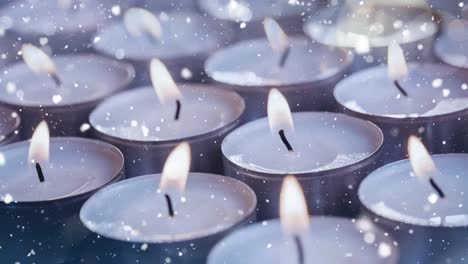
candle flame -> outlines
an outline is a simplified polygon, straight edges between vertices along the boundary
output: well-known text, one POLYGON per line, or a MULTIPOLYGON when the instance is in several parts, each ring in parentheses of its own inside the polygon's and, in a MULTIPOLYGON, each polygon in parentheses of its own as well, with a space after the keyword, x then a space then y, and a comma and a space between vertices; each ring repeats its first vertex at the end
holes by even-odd
POLYGON ((355 38, 355 50, 357 54, 364 54, 369 53, 370 49, 370 42, 368 37, 364 35, 355 34, 354 36, 355 38))
POLYGON ((408 150, 409 160, 413 170, 415 174, 418 178, 423 180, 427 180, 431 178, 436 174, 437 170, 435 165, 429 153, 423 144, 418 138, 414 136, 410 136, 408 142, 408 150))
POLYGON ((151 60, 150 65, 150 75, 153 86, 160 101, 164 104, 172 102, 176 100, 180 100, 182 96, 180 91, 170 74, 168 70, 164 64, 160 60, 155 58, 151 60))
POLYGON ((388 76, 390 80, 395 81, 404 78, 408 75, 408 70, 406 60, 402 49, 399 44, 393 41, 394 42, 391 42, 388 48, 388 76))
POLYGON ((49 133, 49 129, 46 122, 42 121, 36 128, 32 136, 30 143, 28 157, 28 162, 33 164, 38 163, 42 165, 48 164, 49 160, 49 148, 50 142, 49 133))
POLYGON ((190 168, 191 157, 190 152, 190 146, 187 142, 183 142, 175 147, 169 155, 164 165, 160 185, 160 189, 163 191, 168 191, 172 189, 178 189, 179 192, 184 192, 190 168))
POLYGON ((41 74, 56 75, 56 68, 55 64, 49 56, 43 51, 39 48, 33 45, 29 44, 24 44, 21 49, 23 59, 25 63, 34 73, 41 74))
POLYGON ((288 38, 286 34, 275 20, 271 18, 265 18, 264 23, 264 27, 267 38, 272 49, 276 52, 281 53, 283 52, 289 47, 288 38))
POLYGON ((270 129, 273 132, 277 132, 282 129, 284 130, 288 129, 293 130, 294 128, 292 119, 292 115, 286 98, 282 95, 280 91, 274 88, 269 91, 268 99, 267 112, 270 129))
POLYGON ((299 183, 295 177, 291 175, 289 175, 284 178, 280 195, 280 218, 282 227, 285 234, 290 235, 300 235, 307 231, 309 227, 309 221, 307 205, 305 199, 303 191, 299 183))
POLYGON ((161 35, 161 26, 159 21, 156 16, 147 10, 142 8, 130 8, 124 15, 123 19, 125 27, 130 34, 134 36, 141 36, 145 34, 145 33, 151 35, 155 39, 159 39, 161 35))

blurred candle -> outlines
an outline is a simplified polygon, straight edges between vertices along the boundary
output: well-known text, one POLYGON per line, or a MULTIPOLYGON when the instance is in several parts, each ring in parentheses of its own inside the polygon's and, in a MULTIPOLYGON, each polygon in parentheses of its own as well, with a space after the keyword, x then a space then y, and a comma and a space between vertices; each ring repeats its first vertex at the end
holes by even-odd
POLYGON ((465 10, 463 18, 447 17, 442 31, 434 46, 434 52, 437 58, 441 61, 450 65, 457 67, 464 68, 468 68, 468 52, 466 48, 468 45, 468 23, 466 19, 468 19, 468 10, 465 10))

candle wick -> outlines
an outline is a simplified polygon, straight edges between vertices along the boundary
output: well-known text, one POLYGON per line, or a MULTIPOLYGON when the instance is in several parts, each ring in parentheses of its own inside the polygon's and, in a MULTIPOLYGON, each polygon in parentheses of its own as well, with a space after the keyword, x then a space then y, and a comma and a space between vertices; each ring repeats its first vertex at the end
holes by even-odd
POLYGON ((165 198, 167 203, 168 211, 168 213, 171 218, 174 217, 174 211, 172 202, 171 197, 167 194, 165 194, 165 198))
POLYGON ((61 86, 62 85, 62 81, 61 80, 56 73, 51 73, 50 76, 54 82, 57 86, 61 86))
POLYGON ((181 104, 180 100, 176 100, 176 110, 174 119, 177 120, 179 119, 180 114, 181 104))
POLYGON ((299 236, 297 235, 296 234, 293 238, 297 249, 298 257, 298 264, 303 264, 305 263, 304 248, 301 240, 299 236))
POLYGON ((435 181, 433 178, 430 178, 429 181, 434 190, 437 192, 440 198, 444 198, 445 196, 445 194, 440 187, 435 181))
POLYGON ((408 95, 407 93, 402 87, 398 80, 394 81, 394 84, 397 89, 405 96, 407 97, 408 95))
POLYGON ((279 65, 282 69, 283 68, 286 62, 288 57, 289 57, 290 51, 290 47, 288 46, 283 52, 281 55, 279 63, 279 65))
POLYGON ((39 163, 36 163, 35 166, 38 178, 40 182, 44 182, 45 180, 41 166, 39 163))
POLYGON ((290 143, 289 142, 286 137, 283 129, 279 130, 279 135, 282 141, 288 150, 289 152, 293 152, 293 149, 290 143))

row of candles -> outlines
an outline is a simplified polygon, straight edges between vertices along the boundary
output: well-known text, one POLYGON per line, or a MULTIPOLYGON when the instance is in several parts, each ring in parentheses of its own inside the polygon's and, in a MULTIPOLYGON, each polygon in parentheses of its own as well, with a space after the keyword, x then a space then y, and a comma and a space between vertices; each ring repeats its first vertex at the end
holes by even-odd
MULTIPOLYGON (((264 22, 267 39, 242 42, 215 53, 206 63, 205 71, 217 85, 176 84, 171 77, 198 73, 186 70, 187 60, 174 70, 165 58, 151 60, 148 69, 93 55, 62 55, 51 58, 33 45, 24 45, 20 53, 25 61, 6 68, 2 80, 4 87, 0 101, 16 111, 3 110, 5 143, 32 136, 31 140, 4 146, 0 149, 3 179, 0 194, 3 199, 2 237, 8 238, 2 248, 14 262, 21 256, 76 261, 86 253, 123 262, 147 261, 185 263, 203 262, 216 242, 208 263, 255 263, 263 261, 345 263, 349 261, 368 263, 396 263, 399 253, 403 262, 424 262, 436 254, 463 247, 466 217, 463 211, 464 154, 447 154, 430 157, 422 143, 410 135, 420 136, 431 152, 454 152, 460 150, 464 136, 459 128, 466 124, 464 101, 467 88, 465 70, 445 65, 422 63, 406 65, 402 48, 392 41, 389 45, 388 67, 380 66, 357 72, 335 85, 349 66, 355 65, 352 54, 343 49, 331 49, 300 38, 289 39, 273 19, 264 22), (355 215, 361 203, 371 218, 352 220, 329 217, 307 217, 309 211, 315 214, 355 215), (136 72, 141 85, 150 80, 153 85, 121 92, 100 103, 102 99, 127 87, 136 72), (333 100, 350 115, 321 112, 290 113, 288 101, 294 111, 334 109, 333 100), (224 238, 231 231, 249 222, 277 217, 280 211, 282 221, 267 221, 243 228, 224 238), (71 137, 49 138, 49 127, 52 135, 71 136, 90 134, 101 141, 71 137), (409 137, 410 160, 393 163, 375 170, 382 164, 405 157, 409 137), (204 173, 189 173, 189 169, 220 174, 223 169, 227 177, 204 173), (391 236, 379 229, 379 225, 391 231, 391 236), (413 238, 426 242, 414 246, 413 238), (419 183, 414 175, 427 183, 419 183), (303 198, 300 185, 306 190, 303 198), (115 183, 125 177, 133 178, 115 183)), ((161 43, 168 27, 144 9, 129 9, 117 34, 108 37, 109 44, 127 33, 151 46, 161 43)), ((193 17, 181 16, 186 20, 173 30, 182 33, 185 24, 195 23, 193 17)), ((94 37, 97 50, 107 37, 94 37)))

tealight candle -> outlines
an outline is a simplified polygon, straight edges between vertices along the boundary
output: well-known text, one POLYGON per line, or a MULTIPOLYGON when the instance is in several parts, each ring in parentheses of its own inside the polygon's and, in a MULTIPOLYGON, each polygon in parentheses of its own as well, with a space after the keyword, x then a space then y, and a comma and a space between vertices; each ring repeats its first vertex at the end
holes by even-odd
POLYGON ((395 264, 398 260, 398 249, 394 244, 391 238, 365 218, 355 220, 332 217, 308 217, 303 194, 297 181, 293 176, 286 176, 281 193, 281 215, 280 220, 276 219, 252 225, 234 232, 218 243, 210 253, 207 264, 215 264, 222 263, 227 264, 274 263, 294 263, 301 264, 324 263, 330 264, 353 263, 395 264))
POLYGON ((174 78, 180 81, 200 81, 203 76, 203 63, 210 53, 230 42, 231 34, 227 27, 195 13, 185 12, 163 13, 157 17, 145 9, 137 8, 131 8, 124 16, 124 20, 108 26, 102 29, 96 36, 93 43, 95 49, 99 52, 106 55, 130 62, 134 65, 137 75, 134 85, 146 85, 150 83, 148 71, 148 62, 155 57, 160 58, 168 67, 174 78))
POLYGON ((244 111, 244 103, 241 97, 234 92, 222 90, 215 87, 192 84, 184 84, 176 85, 162 62, 154 58, 151 63, 151 77, 154 89, 150 87, 135 89, 113 96, 98 106, 90 115, 90 122, 94 136, 109 142, 117 146, 124 152, 126 159, 126 172, 129 177, 161 172, 163 161, 173 147, 182 140, 188 141, 192 146, 193 165, 192 170, 200 172, 222 172, 222 166, 220 145, 224 136, 236 127, 244 111))
POLYGON ((466 50, 468 43, 468 22, 464 19, 448 18, 446 23, 439 37, 435 43, 434 48, 434 52, 437 58, 443 62, 457 67, 464 68, 468 68, 468 54, 466 50))
MULTIPOLYGON (((358 192, 359 198, 366 212, 370 214, 375 223, 383 227, 396 238, 401 250, 402 264, 417 263, 441 263, 443 262, 432 262, 440 256, 447 256, 457 250, 465 250, 468 246, 467 239, 468 214, 465 208, 466 198, 465 191, 468 181, 468 154, 442 154, 430 156, 420 141, 412 136, 409 143, 409 160, 403 160, 386 165, 371 173, 361 184, 358 192)), ((453 263, 461 263, 457 261, 453 263)))
POLYGON ((276 89, 270 93, 268 107, 268 117, 248 123, 236 129, 226 136, 222 144, 225 174, 244 181, 256 192, 258 199, 258 216, 261 220, 277 216, 278 204, 274 202, 284 175, 291 173, 296 175, 306 191, 309 210, 316 214, 332 214, 349 215, 356 213, 358 205, 355 195, 358 183, 370 172, 377 167, 375 163, 379 156, 379 150, 383 141, 383 135, 379 128, 372 123, 341 114, 324 112, 299 112, 291 114, 285 99, 276 89))
POLYGON ((463 149, 465 137, 462 128, 468 125, 466 108, 468 104, 468 79, 466 71, 443 65, 426 63, 413 63, 406 66, 401 48, 397 45, 393 45, 393 49, 389 49, 389 67, 379 66, 356 73, 338 83, 334 92, 335 98, 346 113, 371 121, 379 126, 384 132, 385 161, 393 161, 406 157, 406 138, 412 134, 422 137, 432 153, 456 152, 463 149))
POLYGON ((313 43, 304 38, 293 38, 287 39, 286 35, 275 21, 267 18, 265 25, 268 39, 258 39, 241 42, 213 54, 207 61, 205 67, 208 76, 224 88, 238 91, 246 101, 247 111, 247 120, 252 120, 266 115, 266 100, 269 89, 275 87, 282 91, 287 98, 293 110, 298 111, 323 110, 330 106, 332 99, 332 90, 335 84, 342 78, 352 61, 352 56, 342 49, 333 49, 319 44, 313 43))
POLYGON ((109 3, 103 5, 102 1, 84 0, 22 0, 20 1, 13 1, 7 6, 0 10, 0 17, 5 18, 0 25, 1 28, 7 32, 6 37, 10 39, 18 51, 22 43, 32 43, 35 45, 47 46, 55 54, 86 51, 91 49, 91 39, 98 27, 103 26, 111 16, 109 3))
POLYGON ((14 111, 8 108, 0 107, 0 145, 3 145, 17 141, 19 138, 19 131, 18 131, 20 124, 20 118, 18 114, 14 111))
POLYGON ((405 6, 390 4, 379 0, 377 4, 369 3, 362 5, 341 5, 331 8, 322 9, 309 20, 304 27, 304 31, 314 40, 332 47, 340 47, 354 49, 356 54, 352 70, 357 71, 364 68, 377 65, 385 62, 387 48, 390 43, 396 41, 404 47, 408 60, 432 60, 432 43, 438 33, 438 17, 428 9, 417 5, 405 2, 405 6))
POLYGON ((83 240, 89 233, 81 224, 78 218, 78 212, 83 202, 95 191, 105 185, 123 178, 123 170, 124 162, 122 154, 117 148, 105 143, 88 139, 67 137, 53 138, 49 141, 47 124, 41 123, 36 130, 30 142, 25 141, 0 147, 1 158, 0 173, 2 180, 0 191, 0 208, 2 212, 0 216, 0 234, 2 257, 2 261, 6 263, 32 262, 39 263, 76 263, 76 251, 83 240))
POLYGON ((189 173, 190 161, 190 146, 185 142, 177 146, 168 157, 162 174, 143 176, 129 179, 112 185, 93 195, 82 207, 80 217, 83 223, 98 236, 93 241, 98 252, 89 254, 93 260, 98 256, 101 261, 118 259, 120 263, 205 263, 206 256, 213 245, 228 233, 240 226, 254 221, 256 200, 254 192, 246 185, 234 179, 218 175, 199 173, 189 173))
POLYGON ((132 80, 134 72, 131 65, 89 54, 75 55, 63 55, 50 58, 39 49, 31 45, 24 45, 22 51, 23 58, 25 62, 12 65, 2 71, 0 87, 0 104, 8 106, 16 110, 22 119, 21 134, 23 138, 29 138, 32 133, 34 126, 42 120, 46 120, 51 125, 51 134, 55 136, 63 136, 84 135, 80 128, 87 123, 89 113, 101 100, 109 95, 125 88, 132 80))
POLYGON ((267 0, 198 0, 199 7, 209 15, 214 17, 215 21, 220 21, 226 23, 230 23, 236 30, 237 39, 247 39, 261 37, 263 36, 263 20, 267 17, 272 17, 280 23, 287 33, 295 35, 301 34, 301 28, 303 23, 303 19, 311 12, 318 8, 317 1, 306 1, 301 3, 294 1, 278 1, 274 2, 267 0))

